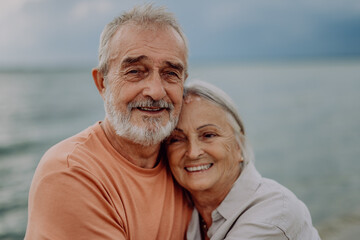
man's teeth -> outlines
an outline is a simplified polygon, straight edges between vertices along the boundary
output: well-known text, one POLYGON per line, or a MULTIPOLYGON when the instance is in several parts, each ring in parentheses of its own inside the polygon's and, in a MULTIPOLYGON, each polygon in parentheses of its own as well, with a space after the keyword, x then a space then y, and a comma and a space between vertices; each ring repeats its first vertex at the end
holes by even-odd
POLYGON ((143 107, 139 107, 140 110, 147 111, 159 111, 162 109, 160 108, 153 108, 143 107))
POLYGON ((201 171, 201 170, 205 170, 209 169, 212 165, 211 162, 210 164, 197 166, 191 167, 185 167, 186 170, 190 172, 201 171))

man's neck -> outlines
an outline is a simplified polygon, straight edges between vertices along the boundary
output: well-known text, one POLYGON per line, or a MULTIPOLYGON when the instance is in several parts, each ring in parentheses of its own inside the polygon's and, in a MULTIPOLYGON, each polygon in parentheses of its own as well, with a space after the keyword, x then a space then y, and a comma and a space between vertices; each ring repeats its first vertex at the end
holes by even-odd
POLYGON ((144 168, 152 168, 156 166, 158 162, 158 157, 160 148, 160 144, 149 146, 144 146, 133 142, 127 139, 121 137, 117 135, 115 131, 110 124, 106 118, 101 124, 100 124, 107 138, 113 147, 130 162, 139 167, 144 168))

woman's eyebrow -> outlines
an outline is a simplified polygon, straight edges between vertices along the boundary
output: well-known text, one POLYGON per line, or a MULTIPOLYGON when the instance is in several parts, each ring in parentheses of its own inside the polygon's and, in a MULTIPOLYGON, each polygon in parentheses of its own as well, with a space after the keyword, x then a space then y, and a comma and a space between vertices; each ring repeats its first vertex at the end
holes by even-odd
POLYGON ((216 125, 214 124, 207 124, 200 126, 196 129, 199 130, 203 128, 211 126, 216 128, 220 128, 216 125))

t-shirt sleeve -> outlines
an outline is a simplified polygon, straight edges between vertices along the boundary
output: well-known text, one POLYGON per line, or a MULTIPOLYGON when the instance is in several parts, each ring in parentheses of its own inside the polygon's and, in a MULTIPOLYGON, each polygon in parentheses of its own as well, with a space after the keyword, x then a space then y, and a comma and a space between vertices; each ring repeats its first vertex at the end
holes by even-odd
POLYGON ((122 221, 112 203, 111 198, 103 184, 90 173, 85 170, 78 167, 72 167, 64 170, 52 172, 39 179, 32 187, 29 197, 29 214, 27 231, 25 239, 75 239, 79 240, 84 239, 126 239, 126 233, 122 221))

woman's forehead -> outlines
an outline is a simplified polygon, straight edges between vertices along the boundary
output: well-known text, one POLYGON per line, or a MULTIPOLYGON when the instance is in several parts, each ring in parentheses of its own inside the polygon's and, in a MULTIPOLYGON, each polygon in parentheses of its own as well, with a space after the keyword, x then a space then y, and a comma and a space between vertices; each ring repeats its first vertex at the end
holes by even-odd
POLYGON ((190 94, 191 95, 187 95, 184 99, 184 104, 188 104, 193 102, 194 101, 201 101, 202 99, 201 97, 196 95, 190 94))

